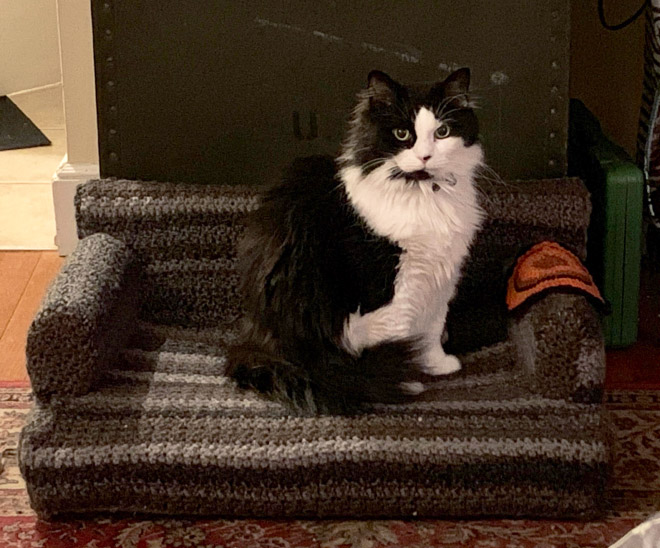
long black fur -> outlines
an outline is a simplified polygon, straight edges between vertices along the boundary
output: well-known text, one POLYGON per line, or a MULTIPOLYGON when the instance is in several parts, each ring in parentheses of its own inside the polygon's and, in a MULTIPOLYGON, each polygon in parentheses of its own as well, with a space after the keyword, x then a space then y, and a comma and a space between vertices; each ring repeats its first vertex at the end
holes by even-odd
MULTIPOLYGON (((286 402, 303 411, 322 412, 352 412, 364 402, 399 402, 407 398, 403 383, 422 380, 421 353, 416 340, 396 340, 365 349, 358 358, 348 354, 338 344, 348 315, 358 310, 364 315, 392 301, 401 248, 371 231, 349 202, 332 158, 319 156, 296 160, 280 183, 266 194, 261 206, 251 218, 239 250, 246 312, 241 342, 229 351, 228 372, 241 387, 252 388, 286 402)), ((362 110, 349 130, 345 146, 353 152, 350 158, 339 158, 340 167, 359 166, 365 174, 375 167, 373 160, 412 146, 414 141, 402 142, 393 137, 393 128, 404 128, 415 134, 414 114, 422 106, 452 112, 447 121, 452 135, 460 136, 468 147, 477 140, 478 123, 466 97, 470 75, 468 69, 460 69, 443 81, 430 86, 402 86, 382 72, 372 71, 369 76, 369 89, 359 98, 368 108, 362 110)), ((393 173, 392 178, 403 177, 413 183, 427 179, 429 175, 421 171, 413 173, 393 173)))
POLYGON ((392 341, 364 350, 358 359, 346 352, 338 345, 346 317, 359 308, 363 314, 389 303, 394 293, 394 282, 401 248, 374 234, 354 211, 337 176, 333 158, 317 156, 296 160, 279 185, 267 192, 260 207, 251 218, 239 248, 241 280, 246 314, 240 343, 229 350, 228 373, 244 388, 252 388, 286 402, 303 411, 341 413, 355 411, 362 402, 399 402, 408 398, 400 383, 419 379, 419 353, 414 340, 392 341))

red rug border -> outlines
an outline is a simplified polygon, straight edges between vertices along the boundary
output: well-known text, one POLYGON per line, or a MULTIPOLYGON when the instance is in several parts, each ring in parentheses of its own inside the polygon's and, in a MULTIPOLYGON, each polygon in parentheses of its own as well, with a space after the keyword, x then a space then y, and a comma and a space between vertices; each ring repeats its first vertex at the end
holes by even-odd
POLYGON ((30 380, 17 380, 13 381, 5 380, 0 380, 0 389, 13 388, 30 388, 30 380))

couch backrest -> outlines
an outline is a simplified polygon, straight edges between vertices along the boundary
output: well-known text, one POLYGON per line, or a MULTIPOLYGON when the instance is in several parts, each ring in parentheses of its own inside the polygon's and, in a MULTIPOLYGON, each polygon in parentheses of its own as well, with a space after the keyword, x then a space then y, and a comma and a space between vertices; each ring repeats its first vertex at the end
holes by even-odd
MULTIPOLYGON (((240 315, 236 268, 236 245, 244 226, 245 214, 258 208, 258 188, 245 186, 217 186, 109 180, 93 180, 78 188, 75 201, 79 238, 103 231, 125 242, 133 249, 143 265, 145 294, 142 315, 147 321, 188 326, 208 326, 235 322, 240 315)), ((560 242, 584 260, 586 253, 586 233, 590 212, 589 195, 580 180, 563 179, 504 183, 480 182, 480 192, 487 219, 475 242, 451 309, 448 323, 451 349, 458 352, 494 343, 506 337, 507 313, 504 299, 507 276, 516 258, 534 244, 547 239, 560 242)))

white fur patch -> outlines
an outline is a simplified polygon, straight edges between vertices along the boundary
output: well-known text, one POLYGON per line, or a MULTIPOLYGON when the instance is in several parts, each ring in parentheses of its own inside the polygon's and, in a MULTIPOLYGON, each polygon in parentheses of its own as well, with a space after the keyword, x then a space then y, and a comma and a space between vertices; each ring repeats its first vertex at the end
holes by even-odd
POLYGON ((432 112, 425 108, 421 108, 415 119, 415 128, 416 140, 413 147, 402 151, 395 158, 396 163, 403 171, 410 172, 420 170, 425 168, 426 162, 423 158, 433 157, 435 144, 433 135, 439 124, 432 112))
POLYGON ((364 176, 358 166, 344 167, 340 173, 350 201, 374 232, 398 244, 403 249, 394 286, 394 297, 390 303, 367 314, 353 313, 346 321, 342 342, 347 350, 357 354, 363 349, 384 341, 415 336, 426 342, 426 371, 433 374, 451 373, 461 366, 454 357, 445 355, 441 343, 449 301, 453 298, 463 261, 482 218, 473 179, 475 170, 483 162, 483 153, 478 143, 467 148, 460 137, 435 139, 433 134, 439 123, 431 111, 422 107, 415 120, 416 143, 364 176), (434 179, 418 182, 407 182, 402 179, 391 179, 390 175, 395 167, 408 172, 424 168, 434 179), (426 163, 421 159, 430 156, 426 163))

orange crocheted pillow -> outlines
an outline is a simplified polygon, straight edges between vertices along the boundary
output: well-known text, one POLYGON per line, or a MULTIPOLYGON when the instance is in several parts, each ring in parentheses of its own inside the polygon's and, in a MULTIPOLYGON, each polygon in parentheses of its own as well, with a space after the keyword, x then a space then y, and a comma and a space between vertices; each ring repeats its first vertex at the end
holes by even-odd
POLYGON ((544 241, 534 246, 526 253, 518 259, 513 273, 508 282, 507 295, 507 305, 509 310, 513 310, 532 296, 552 287, 564 287, 578 289, 594 297, 600 301, 604 301, 589 272, 575 255, 555 242, 544 241))

